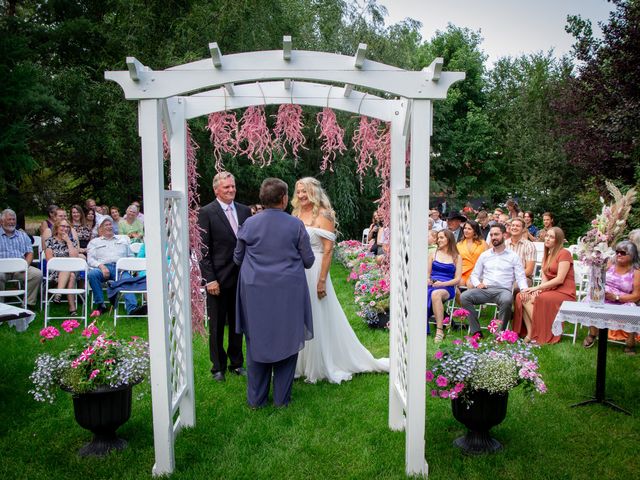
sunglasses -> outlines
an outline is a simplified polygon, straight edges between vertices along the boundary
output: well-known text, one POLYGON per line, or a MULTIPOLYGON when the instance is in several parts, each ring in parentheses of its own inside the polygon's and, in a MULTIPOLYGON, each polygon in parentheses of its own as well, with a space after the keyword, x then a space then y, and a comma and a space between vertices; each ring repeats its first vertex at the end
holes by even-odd
POLYGON ((626 251, 618 250, 615 253, 615 254, 621 256, 625 256, 629 254, 626 251))

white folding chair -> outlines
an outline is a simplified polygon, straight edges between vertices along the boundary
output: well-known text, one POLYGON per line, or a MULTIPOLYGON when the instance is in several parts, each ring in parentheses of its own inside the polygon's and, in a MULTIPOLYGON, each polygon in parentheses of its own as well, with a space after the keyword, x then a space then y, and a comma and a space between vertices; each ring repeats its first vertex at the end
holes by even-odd
POLYGON ((141 243, 132 243, 131 242, 130 247, 131 252, 137 255, 141 249, 143 244, 141 243))
POLYGON ((84 272, 86 280, 88 277, 88 266, 85 260, 81 258, 57 257, 53 257, 47 263, 47 277, 45 291, 45 327, 47 327, 49 319, 68 319, 72 318, 76 319, 83 318, 85 327, 87 325, 88 295, 88 281, 84 281, 84 288, 57 288, 57 286, 50 288, 50 283, 48 280, 49 272, 57 271, 58 272, 71 272, 76 273, 76 281, 78 272, 84 272), (70 294, 76 295, 76 305, 78 308, 80 299, 83 304, 82 314, 77 313, 74 317, 68 313, 63 316, 51 316, 49 312, 52 298, 56 295, 68 295, 70 294))
POLYGON ((129 239, 128 235, 120 234, 114 236, 120 240, 125 240, 128 242, 126 243, 131 243, 130 238, 129 239))
POLYGON ((22 304, 24 309, 27 309, 27 296, 28 274, 28 263, 22 258, 4 258, 0 260, 0 272, 5 274, 23 272, 24 274, 24 283, 17 280, 8 280, 4 283, 13 282, 17 283, 17 288, 14 289, 0 290, 0 298, 4 299, 6 298, 23 299, 16 303, 15 300, 12 302, 3 302, 5 303, 22 304))
MULTIPOLYGON (((136 272, 146 271, 146 258, 125 257, 119 259, 116 263, 116 281, 120 279, 121 272, 125 272, 126 271, 132 274, 136 272)), ((119 314, 118 303, 117 301, 114 310, 114 326, 116 326, 118 318, 140 318, 147 317, 147 314, 136 315, 128 314, 119 314)), ((119 296, 126 294, 140 294, 144 301, 144 295, 148 292, 146 290, 122 290, 119 292, 119 296)))
POLYGON ((40 267, 40 260, 43 254, 42 243, 40 236, 33 236, 33 241, 32 248, 34 251, 34 257, 32 261, 32 266, 40 267))
POLYGON ((365 244, 366 243, 367 243, 369 232, 369 228, 365 228, 362 232, 362 238, 361 243, 365 244))

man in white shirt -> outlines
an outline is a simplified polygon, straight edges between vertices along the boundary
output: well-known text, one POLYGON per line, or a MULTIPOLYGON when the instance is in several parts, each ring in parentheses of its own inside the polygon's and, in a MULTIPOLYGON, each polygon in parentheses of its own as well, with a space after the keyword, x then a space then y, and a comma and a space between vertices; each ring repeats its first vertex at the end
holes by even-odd
MULTIPOLYGON (((95 309, 101 315, 109 309, 105 306, 102 284, 108 280, 115 280, 116 274, 116 262, 121 258, 133 256, 129 246, 128 238, 119 238, 114 235, 112 218, 108 216, 102 216, 97 226, 100 236, 91 240, 87 247, 87 262, 90 268, 88 275, 88 280, 92 290, 95 309)), ((127 314, 140 314, 147 313, 140 309, 147 307, 137 307, 137 300, 134 294, 125 294, 124 297, 127 314)), ((124 272, 120 278, 126 278, 129 274, 124 272)))
POLYGON ((480 255, 471 275, 470 283, 473 287, 462 293, 460 298, 462 307, 470 312, 468 319, 470 324, 472 335, 478 333, 482 336, 475 306, 487 303, 494 303, 498 305, 498 317, 502 322, 503 330, 511 318, 513 296, 512 291, 514 280, 522 291, 528 287, 523 266, 519 256, 512 250, 506 248, 505 241, 506 227, 500 223, 491 227, 490 234, 491 243, 493 247, 480 255))

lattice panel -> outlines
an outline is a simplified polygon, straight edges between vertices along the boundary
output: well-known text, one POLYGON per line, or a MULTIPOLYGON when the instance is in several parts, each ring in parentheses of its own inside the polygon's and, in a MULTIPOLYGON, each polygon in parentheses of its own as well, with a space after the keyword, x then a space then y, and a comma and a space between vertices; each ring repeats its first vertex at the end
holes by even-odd
POLYGON ((398 245, 393 247, 393 255, 395 255, 398 275, 393 284, 395 290, 396 310, 398 317, 394 319, 397 325, 396 345, 397 353, 397 376, 394 380, 397 390, 401 397, 405 409, 407 401, 408 341, 409 315, 409 296, 408 292, 410 277, 409 248, 410 220, 409 216, 410 210, 410 198, 407 194, 398 196, 399 210, 398 220, 399 226, 399 231, 398 245))
POLYGON ((184 335, 185 316, 184 305, 185 300, 181 288, 182 283, 188 281, 179 267, 182 263, 183 259, 186 254, 185 247, 180 241, 182 229, 186 228, 180 218, 179 212, 183 205, 183 197, 171 195, 166 191, 164 204, 165 230, 167 245, 167 274, 166 283, 169 313, 170 373, 170 382, 172 390, 172 412, 176 410, 180 395, 186 384, 186 375, 184 335))

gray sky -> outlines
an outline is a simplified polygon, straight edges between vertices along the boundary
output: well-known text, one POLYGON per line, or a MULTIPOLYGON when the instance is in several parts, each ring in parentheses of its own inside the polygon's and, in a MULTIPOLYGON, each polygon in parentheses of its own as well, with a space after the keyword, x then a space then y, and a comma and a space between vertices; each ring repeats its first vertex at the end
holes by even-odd
POLYGON ((378 4, 386 6, 388 12, 387 23, 391 24, 410 17, 423 23, 421 32, 424 40, 430 40, 438 29, 444 31, 449 23, 476 31, 480 30, 484 40, 480 47, 488 57, 488 62, 491 66, 500 56, 517 56, 541 51, 545 52, 552 48, 557 57, 570 52, 573 41, 573 37, 564 31, 567 14, 579 14, 584 18, 591 20, 595 37, 600 37, 601 31, 597 25, 597 21, 606 21, 613 5, 605 0, 378 0, 378 4))

